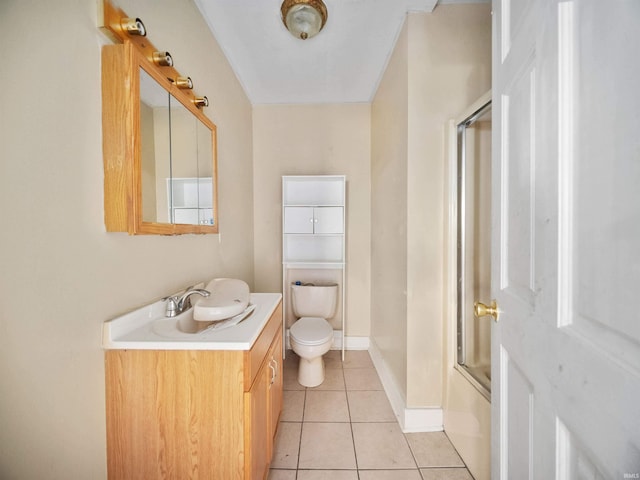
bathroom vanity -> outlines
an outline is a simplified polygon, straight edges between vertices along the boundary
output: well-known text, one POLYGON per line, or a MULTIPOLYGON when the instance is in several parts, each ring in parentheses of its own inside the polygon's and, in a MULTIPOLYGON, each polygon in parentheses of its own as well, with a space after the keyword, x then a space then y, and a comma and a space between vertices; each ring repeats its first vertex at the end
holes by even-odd
POLYGON ((169 327, 180 322, 179 318, 163 318, 163 302, 158 302, 106 323, 103 328, 103 344, 105 350, 108 479, 156 478, 205 479, 265 479, 268 474, 274 439, 282 406, 282 310, 280 294, 251 294, 251 303, 256 306, 251 316, 231 328, 188 334, 169 327))

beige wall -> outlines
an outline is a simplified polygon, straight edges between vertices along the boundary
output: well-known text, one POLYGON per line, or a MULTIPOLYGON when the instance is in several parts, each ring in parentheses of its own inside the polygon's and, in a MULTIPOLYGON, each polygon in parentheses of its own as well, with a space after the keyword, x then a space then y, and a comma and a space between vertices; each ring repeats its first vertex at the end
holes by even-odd
POLYGON ((340 104, 342 105, 256 106, 253 112, 254 178, 254 204, 255 232, 254 249, 256 290, 279 293, 282 289, 282 208, 281 175, 309 175, 342 174, 347 175, 347 296, 347 317, 346 334, 353 336, 369 336, 370 274, 370 123, 371 112, 369 104, 340 104))
POLYGON ((193 78, 198 92, 207 95, 213 105, 206 110, 219 129, 220 206, 221 235, 166 237, 106 233, 103 221, 103 187, 101 123, 100 48, 105 41, 97 29, 96 0, 61 0, 54 2, 0 1, 0 43, 6 46, 0 71, 0 210, 3 222, 0 243, 0 388, 0 478, 23 479, 95 479, 106 478, 104 380, 101 328, 103 321, 192 283, 216 276, 236 276, 253 284, 253 221, 251 107, 228 64, 191 1, 119 0, 119 4, 131 15, 143 18, 152 41, 173 54, 177 69, 193 78))
POLYGON ((391 230, 395 237, 373 230, 372 235, 372 339, 379 347, 399 386, 405 387, 407 407, 443 407, 444 304, 443 297, 444 239, 444 167, 447 160, 445 129, 447 120, 455 116, 490 87, 491 18, 489 5, 451 5, 437 7, 432 14, 410 14, 375 98, 372 109, 372 218, 387 218, 390 201, 397 208, 391 230), (405 135, 388 126, 389 118, 400 116, 405 109, 407 115, 405 135), (386 174, 383 166, 401 171, 386 174), (392 306, 382 305, 383 299, 392 299, 392 306), (389 280, 381 280, 382 275, 394 272, 389 280), (397 264, 393 264, 393 251, 397 252, 397 264), (396 186, 385 184, 392 178, 396 186), (385 309, 401 312, 397 316, 385 309), (405 199, 399 199, 404 190, 405 199))
POLYGON ((408 30, 406 21, 391 57, 372 104, 371 191, 371 217, 376 220, 371 227, 371 341, 377 345, 400 390, 406 394, 407 386, 407 303, 406 299, 407 279, 407 181, 408 141, 408 30))

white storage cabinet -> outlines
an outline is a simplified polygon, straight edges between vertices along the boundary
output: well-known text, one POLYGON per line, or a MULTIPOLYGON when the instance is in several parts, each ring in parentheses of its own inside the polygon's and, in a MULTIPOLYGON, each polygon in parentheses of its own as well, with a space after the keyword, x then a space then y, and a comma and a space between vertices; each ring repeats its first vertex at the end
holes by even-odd
MULTIPOLYGON (((289 287, 286 283, 287 271, 293 269, 341 269, 342 347, 344 357, 345 303, 345 234, 346 204, 346 177, 342 175, 323 175, 321 176, 282 176, 282 200, 283 208, 282 217, 283 239, 283 294, 286 298, 290 293, 289 287)), ((284 316, 285 322, 287 317, 286 312, 284 316)), ((284 305, 290 304, 285 301, 284 305)))

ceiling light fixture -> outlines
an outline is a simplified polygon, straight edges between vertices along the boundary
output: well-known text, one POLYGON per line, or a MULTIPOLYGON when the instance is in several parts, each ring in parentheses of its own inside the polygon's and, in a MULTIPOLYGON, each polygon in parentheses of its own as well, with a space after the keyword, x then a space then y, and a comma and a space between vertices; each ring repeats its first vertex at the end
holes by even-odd
POLYGON ((320 32, 325 25, 328 15, 327 9, 322 0, 284 0, 281 7, 282 21, 291 34, 298 38, 305 40, 314 36, 320 32))

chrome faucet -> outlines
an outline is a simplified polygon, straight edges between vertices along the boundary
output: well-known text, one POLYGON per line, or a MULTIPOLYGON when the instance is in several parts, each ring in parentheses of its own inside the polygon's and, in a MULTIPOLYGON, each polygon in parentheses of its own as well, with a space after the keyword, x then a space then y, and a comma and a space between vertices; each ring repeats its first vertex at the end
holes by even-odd
POLYGON ((191 307, 191 302, 190 298, 192 294, 197 294, 207 298, 210 294, 210 292, 204 289, 194 289, 189 286, 181 296, 170 296, 163 299, 167 301, 165 317, 175 317, 191 307))

